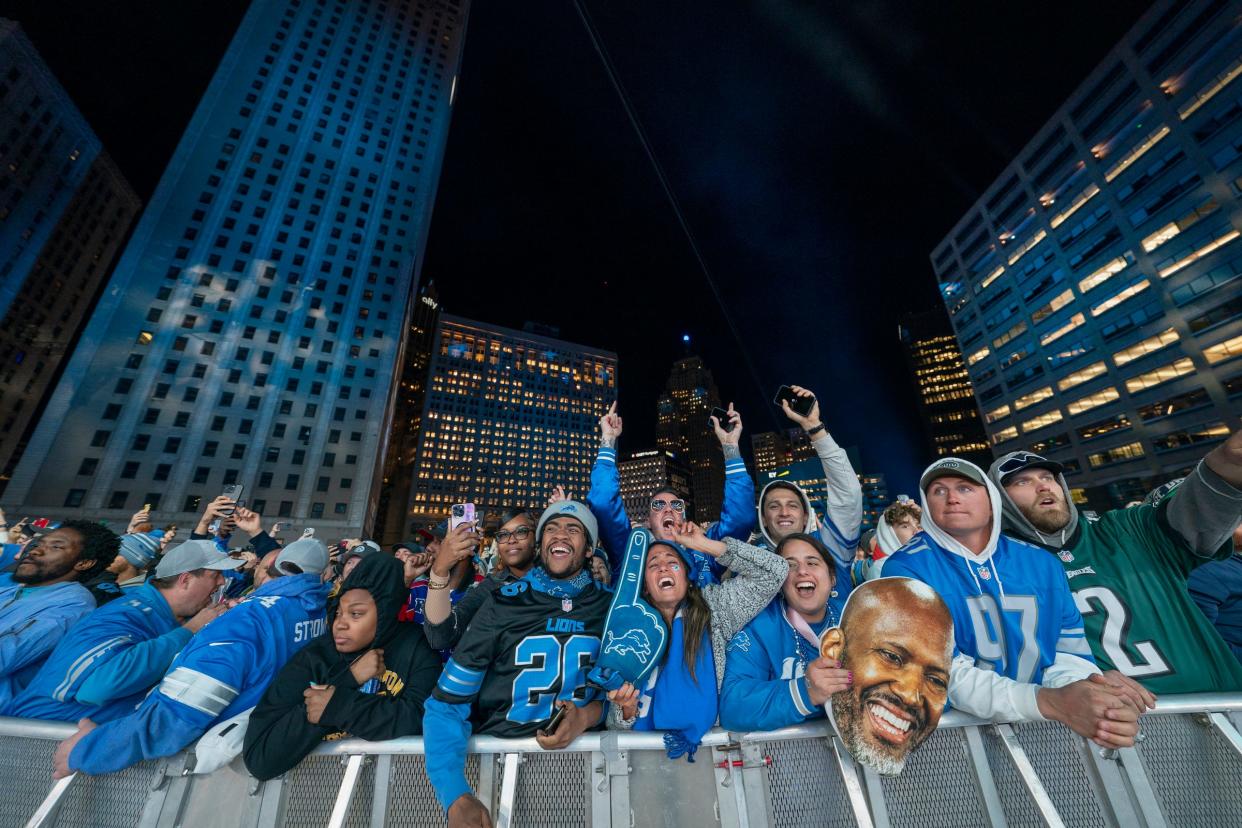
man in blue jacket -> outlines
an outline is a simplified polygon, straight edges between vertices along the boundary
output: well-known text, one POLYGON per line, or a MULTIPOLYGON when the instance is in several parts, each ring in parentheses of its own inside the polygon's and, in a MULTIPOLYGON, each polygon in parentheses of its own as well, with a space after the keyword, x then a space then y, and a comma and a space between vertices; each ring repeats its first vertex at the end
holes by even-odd
POLYGON ((190 540, 171 550, 160 562, 150 583, 134 588, 84 618, 63 639, 29 685, 2 711, 5 716, 74 722, 85 716, 100 724, 131 712, 150 688, 163 677, 175 657, 197 631, 224 611, 226 604, 209 605, 214 592, 225 583, 220 572, 238 567, 241 561, 220 553, 210 541, 190 540))
POLYGON ((98 574, 115 558, 119 544, 117 536, 102 524, 73 520, 64 522, 56 529, 40 536, 25 547, 13 572, 0 574, 0 706, 5 705, 32 680, 43 662, 71 627, 97 606, 94 596, 81 582, 98 574))
MULTIPOLYGON (((586 500, 599 525, 600 541, 608 555, 614 573, 619 569, 628 543, 631 527, 620 491, 620 477, 616 463, 616 444, 622 432, 622 418, 617 414, 615 401, 600 420, 601 446, 591 474, 591 487, 586 500)), ((728 410, 731 427, 727 432, 714 416, 710 423, 721 445, 725 460, 724 503, 719 521, 706 528, 709 539, 720 540, 727 536, 746 541, 754 525, 754 486, 740 454, 739 444, 742 432, 742 417, 730 405, 728 410)), ((647 527, 657 540, 673 541, 686 522, 686 503, 683 495, 668 488, 660 488, 650 497, 647 527)), ((702 585, 719 579, 720 569, 713 559, 702 556, 706 565, 700 568, 702 585)))
POLYGON ((277 556, 272 579, 205 629, 183 649, 160 684, 133 713, 100 726, 83 718, 76 733, 59 745, 54 757, 54 779, 78 772, 97 774, 115 772, 144 760, 168 756, 189 746, 214 724, 254 707, 270 682, 292 655, 326 630, 325 605, 330 587, 322 582, 321 574, 328 564, 328 553, 322 542, 310 537, 290 544, 277 556))

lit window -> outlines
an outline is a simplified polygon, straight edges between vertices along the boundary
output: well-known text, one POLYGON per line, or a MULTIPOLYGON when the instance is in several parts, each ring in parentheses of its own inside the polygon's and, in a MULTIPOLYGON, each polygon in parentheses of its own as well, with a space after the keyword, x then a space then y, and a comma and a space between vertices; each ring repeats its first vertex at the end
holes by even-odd
POLYGON ((1007 404, 988 412, 985 416, 986 422, 990 424, 1010 415, 1010 406, 1007 404))
POLYGON ((1091 309, 1092 316, 1097 317, 1116 307, 1149 287, 1150 283, 1146 279, 1142 279, 1137 282, 1123 289, 1091 309))
POLYGON ((1041 345, 1046 345, 1061 337, 1084 323, 1085 317, 1083 313, 1078 313, 1069 319, 1064 325, 1041 336, 1040 341, 1041 345))
POLYGON ((1058 389, 1063 391, 1088 381, 1106 372, 1105 362, 1101 361, 1085 367, 1066 376, 1058 382, 1058 389))
POLYGON ((1159 270, 1159 275, 1163 278, 1167 278, 1193 262, 1208 255, 1228 243, 1238 238, 1242 233, 1237 230, 1231 230, 1211 241, 1159 270))
POLYGON ((143 345, 149 344, 153 339, 153 333, 150 331, 142 330, 138 335, 136 339, 136 344, 143 345))
POLYGON ((1038 323, 1054 313, 1072 302, 1074 298, 1072 290, 1066 290, 1046 304, 1032 313, 1032 322, 1038 323))
POLYGON ((1096 287, 1123 270, 1128 266, 1127 260, 1121 256, 1112 260, 1079 282, 1079 290, 1085 293, 1096 287))
POLYGON ((1015 411, 1020 410, 1052 396, 1053 392, 1052 387, 1043 387, 1027 394, 1014 400, 1013 405, 1015 411))
POLYGON ((996 445, 1002 442, 1016 438, 1018 435, 1017 427, 1010 426, 995 433, 992 438, 993 445, 996 445))
POLYGON ((1203 349, 1203 352, 1209 363, 1214 364, 1242 355, 1242 336, 1237 336, 1203 349))
POLYGON ((1174 328, 1169 328, 1149 338, 1145 339, 1115 353, 1112 358, 1116 364, 1120 366, 1160 349, 1178 340, 1179 336, 1174 328))
POLYGON ((1184 358, 1172 363, 1141 374, 1126 380, 1126 387, 1129 392, 1134 393, 1157 385, 1194 371, 1193 362, 1188 358, 1184 358))
POLYGON ((1066 407, 1068 413, 1072 416, 1108 403, 1120 398, 1119 392, 1114 388, 1107 388, 1093 394, 1081 398, 1070 403, 1066 407))
MULTIPOLYGON (((1213 97, 1242 72, 1242 57, 1240 57, 1212 79, 1185 104, 1177 110, 1182 121, 1188 118, 1200 107, 1213 97)), ((1176 92, 1175 85, 1171 92, 1176 92)))
POLYGON ((973 365, 989 355, 990 349, 986 346, 970 355, 967 360, 968 365, 973 365))
POLYGON ((1089 463, 1093 468, 1109 464, 1143 457, 1145 453, 1140 442, 1134 442, 1129 444, 1108 449, 1088 456, 1089 463))
POLYGON ((1022 423, 1021 426, 1023 432, 1028 433, 1039 429, 1060 421, 1063 419, 1063 413, 1058 409, 1054 409, 1050 411, 1032 418, 1022 423))
POLYGON ((1170 131, 1169 127, 1162 125, 1153 132, 1105 173, 1106 181, 1110 182, 1141 157, 1167 135, 1170 131))

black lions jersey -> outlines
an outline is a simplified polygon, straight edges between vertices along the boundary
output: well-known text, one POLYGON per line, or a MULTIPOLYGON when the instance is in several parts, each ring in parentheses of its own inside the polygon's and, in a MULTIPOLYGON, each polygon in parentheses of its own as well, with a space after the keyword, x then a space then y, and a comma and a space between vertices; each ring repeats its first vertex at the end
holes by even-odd
POLYGON ((598 691, 587 687, 586 677, 598 655, 603 626, 613 595, 593 581, 574 598, 563 598, 534 590, 528 581, 516 581, 498 588, 479 609, 453 653, 432 695, 447 704, 474 704, 471 716, 473 731, 501 737, 527 737, 535 734, 553 714, 555 700, 561 699, 583 704, 598 691))

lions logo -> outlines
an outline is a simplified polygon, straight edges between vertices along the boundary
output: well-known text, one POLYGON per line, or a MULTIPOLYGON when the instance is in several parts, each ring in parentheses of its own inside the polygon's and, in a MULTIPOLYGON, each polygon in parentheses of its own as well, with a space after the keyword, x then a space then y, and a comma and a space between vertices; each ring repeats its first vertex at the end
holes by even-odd
POLYGON ((647 636, 643 630, 630 630, 620 636, 616 636, 610 631, 606 632, 603 653, 615 653, 620 656, 624 656, 628 653, 633 653, 642 664, 646 665, 651 656, 651 647, 647 636))

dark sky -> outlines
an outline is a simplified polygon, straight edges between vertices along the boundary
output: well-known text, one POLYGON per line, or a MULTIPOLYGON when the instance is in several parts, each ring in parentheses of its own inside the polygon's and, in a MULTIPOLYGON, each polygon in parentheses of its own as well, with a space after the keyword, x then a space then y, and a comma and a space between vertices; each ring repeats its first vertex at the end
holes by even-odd
MULTIPOLYGON (((591 15, 690 224, 728 315, 712 294, 570 0, 516 3, 476 2, 468 27, 464 64, 423 274, 436 279, 446 309, 465 316, 518 327, 528 318, 561 327, 562 337, 619 352, 625 449, 642 448, 653 441, 655 400, 685 331, 713 371, 723 398, 739 403, 749 432, 772 429, 783 417, 767 402, 781 383, 800 383, 817 391, 828 427, 842 444, 859 446, 865 471, 887 471, 896 491, 910 491, 925 458, 914 399, 895 333, 901 313, 939 304, 927 253, 1147 7, 1141 2, 1004 3, 871 0, 867 2, 586 0, 591 15)), ((247 4, 238 0, 71 2, 0 2, 0 15, 19 20, 142 197, 148 198, 247 4)))

